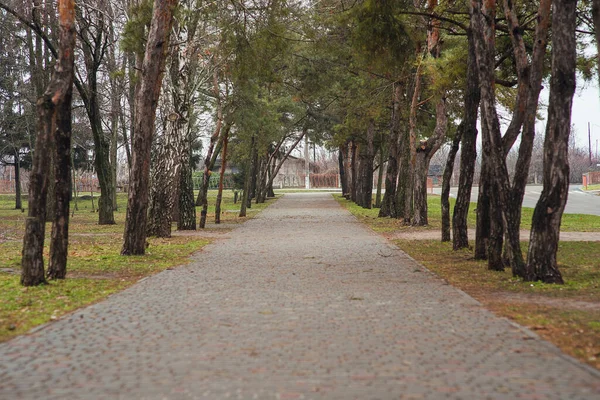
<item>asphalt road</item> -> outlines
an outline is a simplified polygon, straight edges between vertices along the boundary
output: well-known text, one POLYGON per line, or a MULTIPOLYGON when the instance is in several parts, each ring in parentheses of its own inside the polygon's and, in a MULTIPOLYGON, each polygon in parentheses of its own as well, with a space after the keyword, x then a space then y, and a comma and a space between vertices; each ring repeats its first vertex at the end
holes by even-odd
MULTIPOLYGON (((585 192, 581 189, 581 185, 570 185, 568 199, 565 211, 565 213, 587 214, 594 215, 600 215, 600 197, 597 192, 595 193, 585 192)), ((523 206, 534 208, 542 192, 542 185, 528 185, 526 191, 523 202, 523 206)), ((471 198, 471 202, 477 202, 478 187, 474 186, 472 191, 471 198)), ((456 197, 458 188, 454 186, 451 190, 451 196, 456 197)), ((437 187, 433 189, 435 194, 441 194, 441 188, 437 187)))

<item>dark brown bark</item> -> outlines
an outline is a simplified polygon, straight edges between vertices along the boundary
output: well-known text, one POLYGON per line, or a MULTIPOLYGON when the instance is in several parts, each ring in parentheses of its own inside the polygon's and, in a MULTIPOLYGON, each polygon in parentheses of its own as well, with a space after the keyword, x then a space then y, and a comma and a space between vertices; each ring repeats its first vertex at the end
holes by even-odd
MULTIPOLYGON (((42 97, 37 101, 38 115, 38 133, 32 171, 30 175, 29 208, 25 231, 23 249, 21 282, 25 287, 45 283, 43 254, 46 212, 46 200, 48 185, 48 158, 42 149, 47 149, 54 137, 59 137, 61 150, 67 145, 67 162, 70 156, 70 111, 72 90, 75 37, 74 22, 74 0, 59 0, 58 6, 60 17, 60 32, 59 55, 52 78, 42 97)), ((58 166, 61 191, 59 191, 61 208, 57 214, 59 220, 54 223, 57 229, 53 228, 51 258, 51 277, 63 278, 66 273, 66 255, 68 224, 68 183, 61 180, 66 176, 68 180, 69 165, 58 166)))
POLYGON ((245 217, 247 213, 248 204, 251 203, 251 198, 250 196, 252 176, 254 168, 253 165, 255 163, 256 141, 255 137, 252 135, 249 151, 250 155, 248 164, 245 170, 245 176, 243 192, 239 217, 245 217))
POLYGON ((358 155, 359 147, 354 139, 353 141, 352 139, 350 148, 351 150, 350 171, 351 169, 351 185, 350 198, 353 202, 357 202, 358 184, 358 155))
POLYGON ((148 36, 141 75, 140 86, 135 103, 135 136, 133 140, 133 159, 128 198, 127 216, 125 225, 124 242, 121 254, 126 255, 141 255, 145 253, 146 241, 147 218, 151 144, 154 133, 155 114, 159 96, 173 18, 173 12, 178 2, 177 0, 155 0, 151 25, 148 36))
POLYGON ((400 219, 403 218, 406 207, 407 195, 406 196, 407 182, 410 178, 409 173, 410 154, 409 143, 409 132, 406 130, 400 130, 399 152, 398 165, 399 165, 396 192, 396 218, 400 219))
POLYGON ((520 229, 522 204, 529 173, 535 135, 535 127, 539 98, 542 87, 544 58, 546 53, 547 35, 550 19, 551 0, 543 0, 539 3, 534 46, 530 63, 525 50, 525 45, 522 37, 514 9, 510 8, 511 4, 508 0, 504 0, 507 18, 515 49, 515 57, 519 74, 519 84, 526 87, 526 103, 523 119, 523 126, 519 148, 519 152, 508 203, 503 209, 506 214, 505 221, 507 243, 506 253, 508 257, 508 261, 512 268, 513 275, 522 277, 526 276, 525 264, 522 260, 522 255, 515 252, 521 253, 520 240, 520 229))
POLYGON ((443 176, 441 196, 441 205, 442 219, 441 238, 442 242, 447 242, 451 240, 450 209, 450 204, 449 200, 450 194, 451 181, 454 169, 455 160, 459 147, 464 128, 464 124, 461 123, 458 127, 449 152, 444 170, 443 176))
POLYGON ((397 218, 396 199, 396 194, 398 175, 398 162, 399 152, 398 147, 400 124, 400 105, 402 90, 401 84, 395 83, 394 88, 391 125, 388 146, 388 154, 385 184, 385 191, 378 217, 390 217, 397 218))
MULTIPOLYGON (((104 13, 99 11, 96 20, 90 22, 90 15, 82 15, 82 8, 78 8, 78 13, 77 17, 85 63, 87 81, 85 85, 79 81, 75 82, 86 109, 91 128, 95 151, 94 164, 100 188, 100 197, 98 203, 98 224, 114 224, 114 188, 112 176, 112 167, 110 163, 110 144, 104 134, 98 84, 98 72, 105 54, 106 38, 104 34, 104 13)), ((87 13, 91 14, 96 12, 95 10, 87 13)))
POLYGON ((592 17, 594 26, 597 54, 596 60, 597 64, 597 73, 600 78, 600 0, 592 0, 592 17))
POLYGON ((372 207, 373 178, 374 150, 374 145, 375 125, 374 120, 370 120, 367 130, 366 143, 360 147, 359 158, 358 162, 357 187, 356 203, 364 208, 371 209, 372 207))
POLYGON ((19 157, 19 152, 17 149, 15 152, 15 161, 14 165, 15 179, 15 209, 22 209, 22 201, 21 178, 21 169, 19 157))
MULTIPOLYGON (((406 172, 407 178, 404 184, 405 195, 403 215, 404 223, 409 224, 413 223, 414 211, 414 204, 417 161, 417 148, 416 139, 417 135, 416 131, 417 125, 417 112, 421 90, 421 59, 419 62, 415 75, 415 80, 409 115, 408 147, 409 151, 409 161, 407 165, 408 168, 406 172)), ((420 57, 420 49, 417 49, 417 56, 420 57)))
POLYGON ((73 89, 74 67, 75 31, 74 20, 74 0, 64 0, 63 5, 67 10, 60 9, 60 38, 61 48, 64 59, 59 61, 67 88, 61 102, 57 104, 55 119, 54 141, 55 153, 54 165, 55 177, 55 210, 51 233, 50 256, 48 271, 47 275, 49 279, 65 279, 67 271, 69 208, 71 175, 71 106, 73 89))
MULTIPOLYGON (((484 150, 488 155, 488 175, 492 180, 494 200, 493 205, 502 208, 503 223, 506 227, 508 215, 505 207, 509 204, 510 188, 509 176, 505 161, 505 153, 495 101, 494 74, 495 65, 494 61, 495 51, 495 0, 478 1, 471 1, 472 11, 472 23, 475 42, 481 92, 482 134, 482 145, 484 150)), ((518 238, 508 236, 506 245, 511 246, 511 266, 513 270, 518 270, 523 261, 518 238)), ((497 269, 496 261, 501 258, 501 247, 500 254, 495 254, 490 258, 488 250, 488 261, 490 269, 497 269)), ((498 247, 490 243, 489 250, 497 251, 498 247)), ((498 237, 496 229, 491 237, 496 241, 498 237)))
POLYGON ((191 133, 188 128, 188 132, 186 135, 185 144, 182 148, 182 157, 180 178, 178 203, 178 217, 177 230, 196 230, 196 213, 192 175, 193 171, 191 157, 192 159, 191 140, 191 133))
POLYGON ((467 33, 469 52, 467 62, 467 71, 463 119, 462 123, 463 131, 461 142, 461 153, 459 182, 457 196, 452 219, 452 231, 453 249, 456 250, 469 247, 467 219, 471 201, 471 195, 475 166, 477 155, 476 146, 477 132, 477 118, 480 99, 480 94, 478 74, 475 51, 475 47, 472 30, 470 28, 467 33))
POLYGON ((377 170, 378 171, 376 187, 375 204, 375 208, 381 208, 382 200, 382 193, 383 187, 384 173, 385 155, 383 143, 381 143, 379 147, 379 164, 377 170))
POLYGON ((525 280, 540 280, 546 283, 563 283, 563 279, 559 270, 556 258, 559 241, 561 219, 567 201, 569 181, 568 149, 571 126, 571 113, 576 84, 576 39, 575 34, 577 0, 553 0, 553 14, 552 18, 553 34, 552 72, 547 125, 544 147, 544 176, 542 193, 534 211, 525 280))
POLYGON ((488 255, 487 250, 490 234, 490 223, 491 219, 490 214, 490 181, 488 164, 489 164, 487 152, 483 148, 480 174, 480 178, 476 212, 476 231, 474 257, 477 260, 487 260, 488 255))
POLYGON ((414 212, 412 225, 419 226, 424 226, 428 224, 427 205, 427 177, 431 158, 440 148, 446 136, 448 122, 448 118, 446 114, 446 102, 445 98, 440 98, 436 105, 436 126, 433 133, 427 141, 422 141, 416 151, 417 156, 414 174, 414 192, 413 196, 414 206, 414 212))
POLYGON ((227 150, 229 139, 229 131, 225 131, 223 139, 223 144, 221 152, 221 165, 219 183, 218 192, 216 200, 215 209, 215 224, 220 224, 220 219, 222 198, 222 194, 224 186, 224 177, 226 168, 227 156, 227 150))
POLYGON ((340 185, 342 190, 342 194, 345 195, 348 193, 348 182, 347 175, 345 167, 345 161, 346 157, 347 147, 348 146, 344 145, 339 147, 338 154, 338 165, 340 177, 340 185))

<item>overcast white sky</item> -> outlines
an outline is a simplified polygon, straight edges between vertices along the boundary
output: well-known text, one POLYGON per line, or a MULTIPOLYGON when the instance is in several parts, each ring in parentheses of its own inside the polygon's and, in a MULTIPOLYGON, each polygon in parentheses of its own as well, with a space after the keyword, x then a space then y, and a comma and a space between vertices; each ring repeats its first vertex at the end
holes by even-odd
POLYGON ((581 86, 577 90, 574 100, 572 112, 572 120, 575 130, 576 143, 580 146, 588 148, 588 121, 590 125, 592 144, 592 153, 596 154, 596 141, 600 142, 600 96, 597 81, 583 85, 581 81, 577 83, 581 86))

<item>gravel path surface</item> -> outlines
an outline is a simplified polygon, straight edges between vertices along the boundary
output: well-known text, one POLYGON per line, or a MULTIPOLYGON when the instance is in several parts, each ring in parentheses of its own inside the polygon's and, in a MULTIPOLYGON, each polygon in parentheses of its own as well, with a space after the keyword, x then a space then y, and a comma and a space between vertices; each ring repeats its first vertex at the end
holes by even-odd
POLYGON ((600 374, 568 357, 533 334, 483 309, 478 302, 438 279, 391 244, 362 225, 325 193, 288 194, 261 214, 196 255, 192 264, 156 275, 103 302, 81 310, 38 331, 0 345, 0 399, 431 399, 600 399, 600 374))

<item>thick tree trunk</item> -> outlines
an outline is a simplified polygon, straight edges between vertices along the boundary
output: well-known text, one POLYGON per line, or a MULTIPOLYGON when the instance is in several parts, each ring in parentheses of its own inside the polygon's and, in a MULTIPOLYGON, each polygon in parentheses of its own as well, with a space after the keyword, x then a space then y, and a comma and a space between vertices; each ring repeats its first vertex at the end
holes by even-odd
POLYGON ((457 196, 452 219, 452 231, 453 249, 456 250, 469 247, 467 219, 471 201, 471 193, 476 160, 477 156, 476 148, 477 128, 477 118, 480 99, 480 94, 478 74, 475 51, 475 47, 472 30, 470 28, 467 33, 469 52, 467 62, 467 82, 465 96, 465 105, 462 124, 463 126, 463 132, 461 142, 461 154, 459 184, 457 196))
POLYGON ((123 247, 120 254, 127 255, 140 255, 145 253, 148 203, 148 184, 150 168, 150 157, 156 110, 159 96, 173 18, 173 12, 178 2, 177 0, 155 0, 151 25, 146 45, 146 49, 141 74, 140 87, 136 97, 135 106, 135 135, 133 143, 133 163, 132 167, 123 247))
POLYGON ((227 154, 227 150, 229 138, 229 131, 225 131, 223 139, 223 144, 221 154, 221 168, 220 172, 218 192, 216 200, 215 209, 215 224, 220 224, 221 206, 222 200, 222 196, 224 185, 224 177, 226 168, 227 154))
POLYGON ((568 146, 571 127, 571 113, 576 84, 576 39, 575 35, 577 0, 553 0, 553 14, 552 18, 553 38, 552 72, 547 126, 544 147, 544 169, 543 190, 534 211, 528 256, 528 261, 525 279, 531 280, 535 279, 548 283, 564 283, 556 261, 562 215, 567 201, 569 181, 568 146))
POLYGON ((185 144, 182 148, 182 154, 180 180, 179 186, 178 207, 178 217, 177 230, 196 230, 196 213, 193 182, 192 176, 193 170, 192 165, 191 132, 188 126, 188 131, 186 134, 185 144))
POLYGON ((61 155, 59 159, 62 165, 57 165, 59 185, 58 211, 53 226, 51 246, 51 259, 50 278, 65 278, 68 235, 68 191, 71 121, 70 115, 74 64, 75 31, 74 26, 75 0, 59 0, 58 6, 60 18, 60 28, 59 32, 60 44, 58 59, 53 76, 44 94, 37 102, 38 112, 38 133, 32 171, 30 175, 29 211, 26 223, 23 248, 21 283, 25 286, 37 285, 45 282, 43 257, 46 211, 46 200, 48 185, 48 156, 41 150, 50 148, 49 144, 53 141, 53 132, 60 143, 61 155))
POLYGON ((443 176, 441 196, 442 227, 441 230, 442 242, 447 242, 451 240, 450 211, 450 204, 449 200, 450 194, 451 181, 454 169, 454 165, 459 146, 464 129, 464 124, 461 123, 458 127, 449 152, 444 171, 443 176))
POLYGON ((410 178, 409 173, 410 153, 409 144, 409 134, 408 130, 404 130, 400 132, 399 154, 398 165, 398 176, 396 190, 396 218, 403 219, 406 206, 407 194, 406 196, 407 182, 410 178))
POLYGON ((439 149, 444 141, 447 132, 448 118, 446 114, 446 101, 443 97, 436 103, 436 126, 433 133, 427 141, 422 141, 418 149, 416 149, 417 158, 414 173, 414 192, 413 196, 414 202, 414 212, 412 224, 416 226, 424 226, 428 224, 427 207, 427 177, 430 161, 433 156, 439 149))
POLYGON ((359 160, 358 183, 357 204, 364 208, 371 209, 372 207, 373 181, 374 149, 374 145, 373 145, 375 130, 375 125, 374 120, 371 120, 367 129, 367 143, 360 147, 359 160))
POLYGON ((491 229, 490 224, 491 219, 490 212, 490 181, 488 163, 489 163, 485 148, 482 154, 482 158, 478 196, 476 212, 476 232, 474 256, 475 260, 487 260, 488 256, 487 251, 491 229))
POLYGON ((147 235, 166 238, 171 237, 172 216, 178 190, 177 186, 180 181, 180 162, 178 155, 180 147, 179 140, 180 131, 185 128, 184 124, 178 116, 176 119, 168 121, 166 131, 157 144, 156 156, 152 163, 151 180, 151 186, 149 200, 148 220, 147 235))
POLYGON ((400 110, 399 112, 402 90, 401 84, 394 83, 394 91, 392 111, 392 116, 388 148, 389 155, 388 156, 385 183, 385 191, 378 217, 390 217, 397 218, 396 199, 396 194, 398 175, 398 160, 399 154, 398 145, 400 125, 400 110))
MULTIPOLYGON (((415 211, 415 183, 418 178, 416 177, 417 159, 417 146, 416 142, 417 134, 417 112, 421 91, 421 61, 419 61, 415 75, 414 91, 411 102, 409 118, 409 137, 408 135, 409 160, 407 173, 407 178, 405 182, 405 195, 403 217, 405 224, 412 224, 415 211)), ((421 53, 419 48, 417 54, 421 53)))

